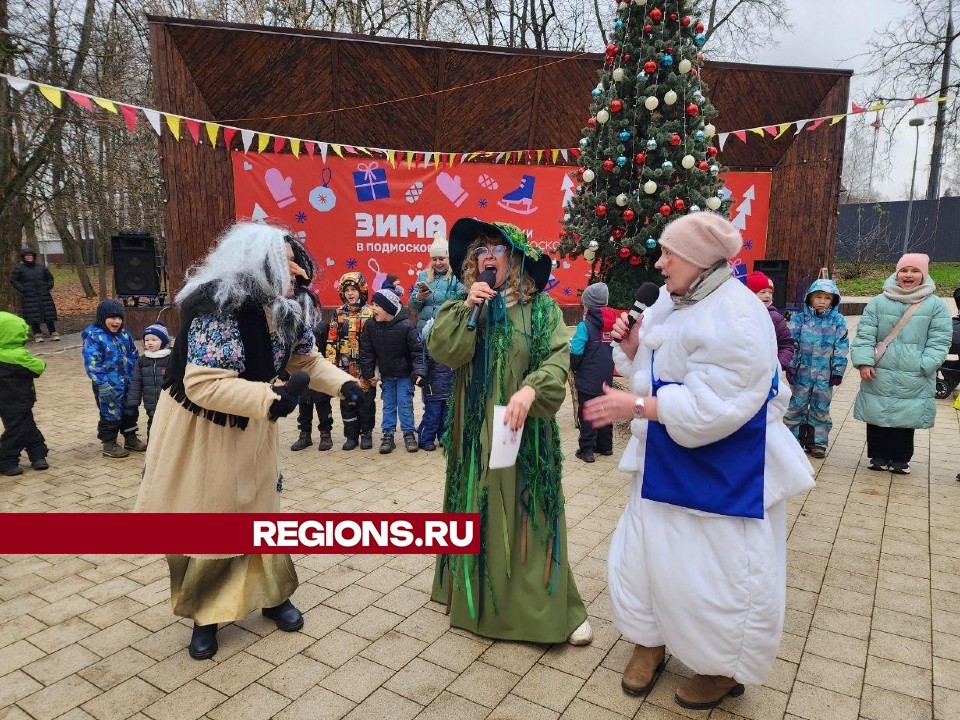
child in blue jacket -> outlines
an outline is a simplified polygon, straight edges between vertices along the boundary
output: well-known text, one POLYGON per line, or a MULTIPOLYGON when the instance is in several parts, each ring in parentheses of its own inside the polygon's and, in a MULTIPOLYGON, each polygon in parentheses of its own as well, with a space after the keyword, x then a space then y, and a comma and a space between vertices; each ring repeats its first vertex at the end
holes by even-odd
POLYGON ((433 452, 445 433, 448 401, 453 391, 454 381, 454 370, 429 355, 426 348, 427 340, 432 329, 434 318, 429 318, 422 331, 423 361, 427 372, 422 391, 424 411, 418 430, 418 442, 421 449, 433 452))
POLYGON ((794 314, 789 321, 790 331, 797 344, 792 364, 787 373, 793 394, 784 420, 806 451, 814 458, 824 458, 832 423, 829 410, 834 387, 841 384, 846 367, 849 344, 847 326, 838 309, 840 294, 834 280, 818 279, 809 288, 802 311, 794 314))
POLYGON ((126 394, 132 380, 135 367, 138 361, 138 353, 133 336, 123 328, 124 306, 116 300, 105 300, 97 306, 96 322, 82 331, 84 367, 92 382, 93 391, 100 415, 98 426, 98 437, 102 443, 102 454, 107 457, 120 458, 128 456, 130 450, 145 452, 147 445, 137 437, 138 407, 125 407, 126 394), (124 436, 124 447, 117 443, 118 432, 124 436))
POLYGON ((609 291, 605 283, 593 283, 583 290, 581 304, 584 309, 584 318, 577 326, 570 344, 570 365, 573 372, 580 417, 579 447, 575 456, 587 463, 595 463, 595 453, 608 456, 613 454, 613 424, 595 428, 582 416, 585 403, 594 398, 603 396, 603 385, 612 385, 614 368, 612 356, 612 329, 616 319, 616 312, 608 307, 609 291))

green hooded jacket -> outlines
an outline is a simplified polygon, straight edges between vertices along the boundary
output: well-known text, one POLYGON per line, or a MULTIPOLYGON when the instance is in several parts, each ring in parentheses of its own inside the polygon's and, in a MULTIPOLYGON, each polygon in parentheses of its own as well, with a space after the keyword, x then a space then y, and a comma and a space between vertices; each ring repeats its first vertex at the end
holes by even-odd
POLYGON ((35 356, 25 348, 29 335, 29 327, 25 320, 20 317, 7 312, 0 312, 0 363, 22 367, 31 372, 35 377, 43 373, 46 367, 45 361, 35 356))

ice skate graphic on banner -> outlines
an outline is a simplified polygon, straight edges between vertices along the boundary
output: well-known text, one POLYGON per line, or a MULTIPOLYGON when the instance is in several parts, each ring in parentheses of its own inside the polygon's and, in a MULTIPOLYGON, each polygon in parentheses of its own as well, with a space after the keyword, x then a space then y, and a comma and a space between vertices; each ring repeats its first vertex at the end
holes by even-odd
POLYGON ((539 209, 533 205, 533 201, 535 178, 533 175, 523 175, 521 179, 520 184, 517 188, 504 195, 498 204, 501 208, 513 213, 523 215, 528 215, 535 212, 539 209))
POLYGON ((328 167, 324 167, 321 173, 321 186, 316 187, 311 190, 308 197, 310 203, 318 212, 329 212, 336 206, 336 196, 333 190, 329 186, 333 176, 332 170, 328 167))

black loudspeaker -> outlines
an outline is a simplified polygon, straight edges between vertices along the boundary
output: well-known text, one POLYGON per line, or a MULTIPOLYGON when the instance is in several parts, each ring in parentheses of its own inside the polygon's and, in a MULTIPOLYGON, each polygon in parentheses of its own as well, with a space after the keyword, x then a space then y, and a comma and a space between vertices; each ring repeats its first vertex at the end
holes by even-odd
POLYGON ((123 234, 112 237, 112 254, 114 270, 114 284, 115 294, 120 297, 143 297, 158 296, 160 292, 160 278, 157 266, 155 243, 152 236, 145 234, 123 234))
POLYGON ((753 271, 757 271, 762 272, 770 278, 774 284, 774 294, 773 303, 774 307, 782 309, 793 301, 792 294, 788 292, 787 282, 788 278, 789 264, 789 260, 776 260, 765 259, 761 260, 755 260, 753 264, 753 271))

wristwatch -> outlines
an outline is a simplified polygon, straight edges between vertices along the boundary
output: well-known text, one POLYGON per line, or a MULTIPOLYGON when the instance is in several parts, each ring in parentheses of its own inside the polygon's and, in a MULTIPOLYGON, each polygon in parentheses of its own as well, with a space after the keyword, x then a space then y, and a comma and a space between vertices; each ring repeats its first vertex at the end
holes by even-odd
POLYGON ((645 403, 643 397, 639 397, 635 402, 633 406, 633 413, 635 417, 641 418, 645 417, 645 403))

